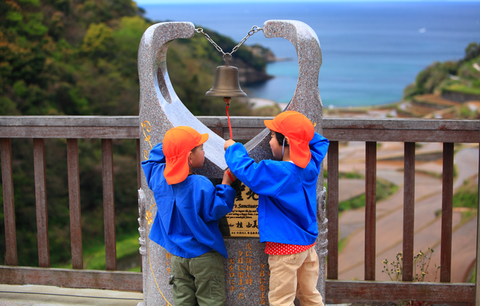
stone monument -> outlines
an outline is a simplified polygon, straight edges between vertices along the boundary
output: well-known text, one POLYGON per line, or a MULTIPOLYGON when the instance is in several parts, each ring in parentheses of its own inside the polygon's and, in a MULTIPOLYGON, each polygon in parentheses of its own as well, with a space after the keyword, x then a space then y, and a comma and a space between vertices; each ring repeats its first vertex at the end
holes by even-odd
MULTIPOLYGON (((204 144, 205 156, 205 165, 196 172, 212 179, 221 178, 227 166, 224 159, 223 139, 205 126, 184 106, 177 96, 169 79, 166 62, 168 42, 180 38, 191 38, 195 33, 194 25, 189 22, 166 22, 153 25, 146 30, 140 43, 138 54, 138 68, 140 84, 140 112, 139 116, 141 151, 142 161, 148 159, 150 150, 158 143, 162 141, 167 130, 176 126, 187 125, 202 133, 209 133, 209 140, 204 144)), ((259 242, 258 233, 255 229, 255 215, 253 219, 237 225, 249 225, 248 231, 232 230, 230 237, 225 237, 229 258, 224 260, 227 296, 226 305, 268 305, 268 293, 269 273, 267 256, 264 252, 264 244, 259 242)), ((280 37, 288 40, 296 47, 299 69, 299 79, 292 99, 285 109, 301 112, 316 124, 316 131, 322 134, 322 105, 318 87, 318 76, 322 61, 320 44, 314 31, 307 25, 299 21, 283 20, 271 20, 264 23, 263 32, 266 38, 280 37)), ((143 284, 144 302, 138 305, 171 305, 173 301, 169 279, 171 272, 171 254, 148 238, 149 233, 156 211, 156 203, 143 174, 141 188, 138 192, 139 200, 139 214, 140 252, 142 256, 143 284)), ((325 193, 322 170, 317 185, 318 201, 318 213, 317 217, 319 234, 315 248, 320 261, 320 274, 317 287, 325 298, 325 261, 327 241, 327 221, 325 213, 325 193)), ((269 130, 265 129, 245 145, 249 153, 256 161, 272 158, 269 143, 269 130)), ((235 210, 227 220, 231 222, 242 213, 252 215, 256 211, 251 209, 255 202, 238 205, 248 210, 235 210)), ((237 191, 237 199, 247 197, 254 201, 258 200, 255 195, 244 189, 243 194, 237 191)))

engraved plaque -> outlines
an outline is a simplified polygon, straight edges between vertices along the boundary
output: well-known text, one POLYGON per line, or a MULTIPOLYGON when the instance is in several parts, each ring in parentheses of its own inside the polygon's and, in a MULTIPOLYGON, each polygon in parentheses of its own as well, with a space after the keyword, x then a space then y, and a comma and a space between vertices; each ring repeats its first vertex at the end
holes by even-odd
POLYGON ((226 215, 225 220, 220 221, 220 229, 223 235, 223 236, 232 238, 239 237, 259 237, 258 224, 258 214, 257 210, 258 204, 258 195, 245 185, 237 180, 232 186, 236 191, 235 203, 232 212, 226 215))

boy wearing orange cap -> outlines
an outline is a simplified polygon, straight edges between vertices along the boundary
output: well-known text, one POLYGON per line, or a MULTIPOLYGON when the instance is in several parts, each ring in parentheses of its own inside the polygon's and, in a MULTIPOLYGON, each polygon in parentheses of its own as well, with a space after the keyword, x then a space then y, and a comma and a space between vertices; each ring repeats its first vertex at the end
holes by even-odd
POLYGON ((318 257, 314 247, 318 235, 317 218, 317 183, 322 161, 326 155, 329 143, 327 139, 315 132, 312 122, 303 114, 293 111, 285 111, 271 120, 264 120, 265 125, 271 130, 270 146, 275 160, 264 160, 257 163, 250 157, 242 144, 229 140, 225 144, 225 158, 231 172, 253 191, 259 195, 258 215, 260 242, 266 242, 265 252, 269 255, 270 282, 269 287, 269 305, 293 305, 296 295, 302 306, 315 305, 323 305, 322 298, 316 287, 319 274, 318 257))
POLYGON ((214 186, 206 177, 199 175, 194 175, 193 168, 203 167, 205 153, 202 145, 208 140, 208 134, 201 134, 189 127, 180 126, 171 129, 166 133, 162 143, 158 144, 152 149, 148 160, 142 162, 142 167, 144 171, 149 188, 153 191, 158 210, 150 232, 149 238, 163 247, 172 254, 172 269, 173 297, 175 305, 224 305, 226 295, 222 255, 225 259, 228 256, 223 237, 219 229, 219 219, 228 213, 232 211, 236 192, 230 185, 233 181, 228 174, 224 173, 221 185, 214 186))

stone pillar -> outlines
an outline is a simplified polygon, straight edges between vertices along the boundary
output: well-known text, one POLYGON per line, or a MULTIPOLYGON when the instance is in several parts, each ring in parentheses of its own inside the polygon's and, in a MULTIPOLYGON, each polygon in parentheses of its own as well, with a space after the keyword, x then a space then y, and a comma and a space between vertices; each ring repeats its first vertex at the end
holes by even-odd
MULTIPOLYGON (((140 103, 139 126, 142 160, 148 159, 149 153, 153 146, 162 141, 166 131, 175 126, 187 125, 202 133, 208 133, 210 137, 204 145, 206 156, 204 167, 198 173, 212 179, 221 178, 227 166, 223 157, 223 146, 224 140, 205 126, 188 111, 176 95, 168 75, 166 64, 166 57, 169 41, 179 38, 191 38, 195 33, 193 24, 189 22, 166 22, 153 25, 146 30, 140 43, 138 55, 138 68, 140 84, 140 103)), ((294 95, 286 109, 299 111, 315 123, 317 132, 322 133, 322 106, 318 86, 318 76, 321 63, 321 51, 317 36, 309 26, 299 21, 286 21, 272 20, 264 23, 263 31, 266 38, 281 37, 289 40, 296 47, 299 64, 299 78, 294 95)), ((258 237, 226 238, 225 242, 230 257, 224 260, 226 278, 227 298, 226 305, 268 305, 268 269, 267 256, 264 252, 264 244, 259 243, 258 237)), ((173 303, 171 287, 168 283, 171 270, 170 254, 164 249, 147 238, 156 212, 156 206, 153 195, 143 175, 139 194, 139 215, 140 251, 142 258, 144 300, 143 305, 169 305, 173 303)), ((320 275, 317 288, 325 297, 325 275, 326 233, 325 201, 322 172, 318 181, 318 213, 319 235, 316 246, 320 261, 320 275)), ((245 145, 250 154, 256 161, 272 157, 269 145, 269 131, 267 128, 245 145)))

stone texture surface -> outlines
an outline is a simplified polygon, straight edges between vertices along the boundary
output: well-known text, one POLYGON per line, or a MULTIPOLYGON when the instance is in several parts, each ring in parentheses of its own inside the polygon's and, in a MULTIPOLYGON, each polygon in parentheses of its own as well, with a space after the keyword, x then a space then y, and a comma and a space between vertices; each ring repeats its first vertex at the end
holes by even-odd
MULTIPOLYGON (((213 179, 221 177, 226 165, 223 155, 223 139, 211 131, 193 116, 178 98, 169 79, 166 63, 166 57, 169 41, 179 38, 191 38, 195 33, 193 24, 189 22, 167 22, 153 25, 146 30, 140 43, 138 55, 138 67, 140 83, 140 119, 139 123, 142 161, 147 159, 150 149, 162 140, 167 130, 175 126, 188 125, 200 132, 209 134, 209 140, 205 143, 206 163, 199 173, 213 179)), ((322 105, 318 87, 318 76, 321 63, 321 49, 317 36, 309 26, 299 21, 270 20, 264 23, 263 31, 266 38, 282 37, 290 41, 297 50, 299 65, 299 78, 294 95, 286 109, 300 111, 316 124, 316 131, 321 133, 322 105)), ((230 258, 224 260, 226 277, 227 297, 226 305, 268 305, 268 269, 267 256, 264 252, 264 245, 256 238, 226 238, 225 241, 230 258)), ((172 302, 171 288, 168 284, 171 269, 170 254, 147 238, 157 208, 153 196, 142 174, 142 186, 139 192, 139 217, 140 251, 142 258, 144 297, 144 305, 164 305, 172 302)), ((316 248, 321 263, 325 263, 327 222, 325 215, 323 172, 318 180, 318 212, 319 236, 316 248)), ((246 144, 249 154, 257 161, 272 157, 268 142, 270 133, 266 129, 246 144)), ((321 264, 318 288, 325 297, 325 265, 321 264)))

